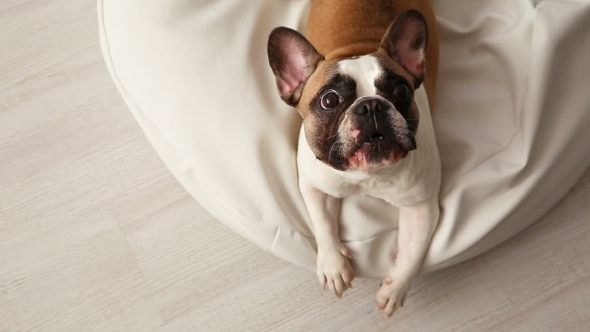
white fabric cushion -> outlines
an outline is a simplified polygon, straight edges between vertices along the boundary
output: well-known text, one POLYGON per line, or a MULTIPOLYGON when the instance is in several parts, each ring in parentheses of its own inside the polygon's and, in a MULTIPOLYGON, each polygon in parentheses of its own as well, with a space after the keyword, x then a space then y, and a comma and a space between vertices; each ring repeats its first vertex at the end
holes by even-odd
MULTIPOLYGON (((226 1, 169 0, 165 1, 122 0, 98 0, 101 41, 106 62, 120 92, 155 149, 182 185, 212 214, 236 232, 279 257, 311 269, 315 268, 315 243, 308 216, 297 186, 296 147, 300 116, 279 100, 267 61, 266 40, 272 28, 282 25, 302 30, 309 7, 309 1, 246 0, 226 1)), ((499 244, 537 219, 565 194, 590 163, 590 3, 584 0, 544 1, 518 0, 433 0, 438 19, 442 54, 434 121, 443 165, 442 217, 425 262, 425 269, 432 270, 460 262, 499 244)), ((357 274, 362 277, 381 277, 390 263, 390 251, 396 242, 396 209, 377 199, 354 197, 346 198, 341 212, 342 237, 353 253, 357 274)))

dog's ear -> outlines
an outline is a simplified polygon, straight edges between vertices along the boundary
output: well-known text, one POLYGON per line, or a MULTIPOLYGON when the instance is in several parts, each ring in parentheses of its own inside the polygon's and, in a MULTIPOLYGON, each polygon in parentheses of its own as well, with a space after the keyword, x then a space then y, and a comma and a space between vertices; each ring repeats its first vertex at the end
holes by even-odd
POLYGON ((277 86, 281 99, 291 106, 296 106, 299 101, 304 84, 315 70, 319 61, 324 59, 304 36, 293 30, 285 27, 278 27, 273 30, 269 36, 267 49, 270 66, 275 76, 277 86))
POLYGON ((409 10, 400 14, 392 23, 386 33, 381 42, 380 47, 386 51, 392 59, 399 63, 414 79, 414 86, 416 90, 424 80, 425 72, 425 54, 428 42, 428 32, 426 20, 421 13, 415 10, 409 10))

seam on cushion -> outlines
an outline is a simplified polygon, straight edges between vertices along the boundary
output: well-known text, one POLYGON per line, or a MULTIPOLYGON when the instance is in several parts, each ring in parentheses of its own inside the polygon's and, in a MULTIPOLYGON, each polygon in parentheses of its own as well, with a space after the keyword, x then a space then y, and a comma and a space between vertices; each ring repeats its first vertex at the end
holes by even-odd
POLYGON ((345 243, 358 243, 371 241, 376 238, 382 236, 384 233, 389 232, 397 231, 399 229, 397 228, 388 228, 390 229, 385 229, 379 232, 368 238, 355 240, 343 240, 340 242, 345 243))
POLYGON ((271 245, 269 250, 272 251, 274 250, 275 245, 277 242, 279 235, 280 229, 281 231, 280 227, 277 227, 277 228, 274 239, 271 245))
MULTIPOLYGON (((388 228, 376 233, 368 238, 352 240, 341 240, 342 243, 359 243, 372 241, 374 239, 379 237, 388 232, 393 232, 398 230, 398 228, 388 228)), ((299 234, 302 238, 311 239, 315 239, 315 236, 307 236, 300 232, 295 230, 288 229, 289 232, 299 234)), ((270 249, 271 251, 275 248, 274 247, 278 240, 279 234, 280 230, 281 232, 281 227, 277 227, 277 231, 275 235, 275 238, 272 245, 270 249)))

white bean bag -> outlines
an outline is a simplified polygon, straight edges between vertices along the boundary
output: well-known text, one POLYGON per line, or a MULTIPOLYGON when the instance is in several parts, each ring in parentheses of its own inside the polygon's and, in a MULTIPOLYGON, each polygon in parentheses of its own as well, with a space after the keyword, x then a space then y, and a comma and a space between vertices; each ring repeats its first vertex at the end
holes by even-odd
MULTIPOLYGON (((292 263, 314 269, 316 247, 309 219, 298 189, 295 156, 300 116, 279 99, 266 54, 267 37, 272 28, 281 25, 302 30, 309 7, 309 1, 249 0, 217 1, 171 0, 98 0, 100 36, 106 63, 122 96, 162 160, 193 197, 223 223, 257 245, 292 263)), ((541 1, 523 0, 434 0, 441 37, 441 64, 434 121, 444 173, 441 194, 442 216, 423 267, 428 271, 462 262, 511 237, 541 216, 569 190, 590 163, 590 3, 586 0, 541 1)), ((391 263, 390 252, 395 247, 397 210, 382 201, 370 198, 350 197, 344 200, 341 216, 341 236, 353 254, 358 277, 381 277, 391 263)))

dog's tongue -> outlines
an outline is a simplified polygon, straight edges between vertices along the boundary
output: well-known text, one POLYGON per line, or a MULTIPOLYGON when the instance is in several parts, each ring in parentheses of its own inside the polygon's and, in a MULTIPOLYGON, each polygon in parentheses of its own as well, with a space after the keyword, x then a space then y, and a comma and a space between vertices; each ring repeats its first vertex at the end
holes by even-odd
POLYGON ((377 167, 389 165, 393 164, 405 157, 406 153, 400 148, 396 146, 392 150, 387 157, 382 160, 378 161, 372 161, 368 159, 367 152, 367 147, 363 146, 347 159, 348 165, 349 168, 358 169, 365 169, 370 166, 377 167))
POLYGON ((354 168, 364 168, 368 166, 370 164, 367 158, 366 152, 362 149, 358 149, 352 156, 347 159, 349 167, 354 168))

